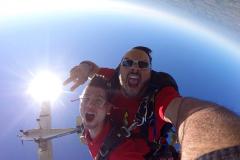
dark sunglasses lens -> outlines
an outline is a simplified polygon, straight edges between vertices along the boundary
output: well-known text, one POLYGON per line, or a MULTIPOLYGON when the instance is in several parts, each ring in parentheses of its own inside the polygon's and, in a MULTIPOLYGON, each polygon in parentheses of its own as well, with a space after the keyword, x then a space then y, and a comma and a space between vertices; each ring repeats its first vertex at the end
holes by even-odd
POLYGON ((140 61, 138 62, 139 68, 148 68, 149 67, 149 63, 148 62, 140 61))
POLYGON ((122 61, 122 66, 127 67, 131 67, 133 65, 133 61, 132 60, 128 60, 126 59, 122 61))

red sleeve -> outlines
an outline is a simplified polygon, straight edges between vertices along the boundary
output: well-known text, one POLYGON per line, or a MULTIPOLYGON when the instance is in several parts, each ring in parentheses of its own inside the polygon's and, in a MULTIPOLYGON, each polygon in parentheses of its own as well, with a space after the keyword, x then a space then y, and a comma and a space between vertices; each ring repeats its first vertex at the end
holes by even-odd
POLYGON ((97 73, 97 74, 102 75, 106 77, 108 79, 112 78, 113 74, 114 76, 115 70, 114 69, 106 68, 100 68, 98 72, 97 73))
POLYGON ((156 98, 155 103, 157 108, 159 108, 159 115, 163 120, 164 118, 164 114, 167 107, 170 102, 175 98, 180 97, 180 94, 172 87, 166 87, 164 88, 157 94, 155 100, 156 98))

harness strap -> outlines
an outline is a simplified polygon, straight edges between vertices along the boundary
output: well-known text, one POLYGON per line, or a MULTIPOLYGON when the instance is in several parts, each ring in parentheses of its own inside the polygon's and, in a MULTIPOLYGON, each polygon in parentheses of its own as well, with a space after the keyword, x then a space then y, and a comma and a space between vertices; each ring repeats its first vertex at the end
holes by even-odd
POLYGON ((158 91, 158 89, 153 89, 156 87, 152 86, 151 86, 148 91, 147 93, 148 95, 144 97, 144 99, 140 105, 138 111, 136 115, 136 121, 142 120, 140 121, 144 122, 139 125, 141 128, 141 133, 145 138, 150 148, 150 152, 143 157, 147 160, 159 160, 159 158, 172 158, 176 160, 179 158, 178 154, 176 150, 172 145, 172 142, 170 143, 167 142, 168 134, 171 130, 172 128, 172 124, 168 123, 167 123, 162 127, 160 137, 161 138, 157 139, 155 116, 155 96, 158 91), (152 127, 154 136, 154 141, 150 142, 148 138, 148 131, 149 127, 152 127))
POLYGON ((148 122, 152 122, 150 121, 154 120, 154 96, 157 91, 156 89, 154 92, 147 96, 145 96, 139 106, 137 113, 136 113, 134 122, 137 122, 138 124, 138 126, 142 126, 144 124, 148 122))
POLYGON ((106 137, 104 142, 100 149, 100 150, 97 156, 97 160, 106 160, 110 152, 117 146, 123 142, 125 138, 127 138, 131 136, 131 130, 136 127, 136 125, 132 125, 128 128, 124 126, 120 127, 116 126, 113 126, 113 127, 107 137, 106 137))

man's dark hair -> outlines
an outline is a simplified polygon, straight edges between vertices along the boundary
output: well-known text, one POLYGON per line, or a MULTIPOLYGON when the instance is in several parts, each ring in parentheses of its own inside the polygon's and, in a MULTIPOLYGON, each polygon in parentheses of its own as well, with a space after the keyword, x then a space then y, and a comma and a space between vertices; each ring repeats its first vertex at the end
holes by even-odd
POLYGON ((107 79, 103 76, 101 75, 95 74, 95 75, 90 81, 88 85, 88 86, 102 88, 106 93, 106 100, 109 101, 112 95, 111 89, 110 88, 110 84, 107 79))
POLYGON ((137 46, 132 48, 133 49, 137 49, 145 52, 148 56, 151 64, 152 64, 152 55, 151 57, 152 50, 149 48, 142 46, 137 46))

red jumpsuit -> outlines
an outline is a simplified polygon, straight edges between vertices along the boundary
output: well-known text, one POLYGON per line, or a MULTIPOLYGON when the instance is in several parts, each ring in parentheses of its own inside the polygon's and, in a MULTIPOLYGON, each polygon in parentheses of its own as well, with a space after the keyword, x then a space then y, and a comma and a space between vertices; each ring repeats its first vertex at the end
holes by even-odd
MULTIPOLYGON (((149 140, 153 142, 154 136, 157 140, 160 136, 160 133, 162 126, 166 123, 163 119, 165 111, 168 105, 171 101, 172 100, 177 97, 180 97, 179 93, 172 87, 165 87, 162 89, 156 94, 155 99, 155 114, 156 120, 155 124, 156 128, 156 133, 154 134, 153 128, 149 128, 149 140)), ((133 121, 138 110, 139 105, 141 101, 141 98, 129 98, 124 96, 120 93, 121 94, 114 95, 112 99, 111 98, 111 102, 115 107, 112 111, 112 117, 118 121, 127 121, 129 126, 133 121)), ((100 68, 99 72, 97 73, 106 76, 107 78, 111 78, 114 74, 114 70, 113 69, 105 68, 100 68)))
MULTIPOLYGON (((139 139, 126 138, 123 143, 122 143, 115 148, 110 152, 108 156, 108 160, 144 160, 144 158, 143 156, 149 152, 149 148, 144 139, 139 139)), ((103 129, 99 135, 96 138, 92 139, 90 138, 89 133, 90 132, 85 131, 84 135, 91 154, 94 160, 97 155, 101 146, 111 127, 109 123, 106 123, 103 129)))

